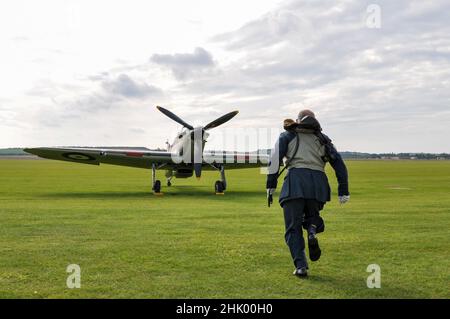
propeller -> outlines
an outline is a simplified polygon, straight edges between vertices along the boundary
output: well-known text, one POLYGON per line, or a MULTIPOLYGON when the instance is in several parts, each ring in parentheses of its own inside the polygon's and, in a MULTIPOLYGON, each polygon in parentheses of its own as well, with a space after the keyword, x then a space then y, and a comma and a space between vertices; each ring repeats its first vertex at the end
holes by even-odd
POLYGON ((211 122, 204 127, 204 130, 209 130, 209 129, 217 127, 229 121, 230 120, 240 112, 238 111, 234 111, 224 115, 217 119, 211 122))
MULTIPOLYGON (((191 125, 182 120, 182 119, 170 111, 160 106, 157 106, 157 109, 170 118, 185 127, 191 131, 191 137, 193 141, 195 141, 194 136, 194 132, 198 132, 197 130, 201 129, 202 145, 203 143, 203 138, 205 131, 219 126, 227 122, 237 115, 240 111, 234 111, 226 114, 211 122, 203 127, 199 127, 195 128, 191 125)), ((193 167, 194 169, 195 175, 197 178, 201 178, 202 163, 194 163, 193 167)), ((200 151, 203 152, 202 148, 200 151)))
POLYGON ((173 120, 177 122, 190 130, 193 130, 194 128, 194 127, 184 121, 176 115, 168 110, 162 107, 158 106, 156 106, 158 110, 173 120))

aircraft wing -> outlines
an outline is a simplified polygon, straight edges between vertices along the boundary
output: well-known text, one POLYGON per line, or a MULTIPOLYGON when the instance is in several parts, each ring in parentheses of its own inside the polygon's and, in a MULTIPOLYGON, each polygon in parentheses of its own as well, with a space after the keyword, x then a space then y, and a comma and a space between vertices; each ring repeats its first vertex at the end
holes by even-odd
MULTIPOLYGON (((160 165, 165 164, 166 168, 177 166, 174 162, 170 152, 164 151, 156 151, 143 148, 133 149, 83 148, 75 147, 69 148, 26 148, 24 151, 46 159, 59 160, 94 165, 107 164, 149 169, 154 164, 160 165)), ((227 169, 251 168, 256 167, 266 166, 269 160, 269 155, 252 152, 223 152, 205 151, 203 155, 204 162, 202 166, 206 169, 213 169, 212 165, 223 165, 227 169)))
POLYGON ((106 164, 119 165, 140 168, 151 168, 153 164, 164 164, 168 163, 172 164, 171 153, 166 151, 155 151, 143 148, 135 149, 124 149, 92 148, 80 148, 30 148, 24 149, 24 151, 47 159, 58 160, 95 165, 106 164))

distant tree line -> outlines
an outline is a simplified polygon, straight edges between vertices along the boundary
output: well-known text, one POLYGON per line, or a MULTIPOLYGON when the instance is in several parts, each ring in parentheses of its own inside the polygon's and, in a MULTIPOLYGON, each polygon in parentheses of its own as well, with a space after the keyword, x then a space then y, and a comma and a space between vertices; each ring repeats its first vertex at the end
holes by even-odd
MULTIPOLYGON (((345 151, 340 153, 344 159, 388 159, 397 160, 404 159, 413 160, 450 160, 450 153, 438 153, 440 154, 432 153, 375 153, 353 152, 345 151)), ((257 151, 262 154, 266 153, 270 155, 271 149, 264 149, 257 151)))
POLYGON ((5 149, 0 149, 0 156, 14 156, 25 155, 29 155, 28 153, 24 152, 22 148, 7 148, 5 149))
POLYGON ((438 153, 440 154, 432 153, 371 153, 349 152, 341 152, 342 157, 345 159, 395 159, 393 160, 399 159, 422 160, 450 160, 450 154, 446 153, 438 153))

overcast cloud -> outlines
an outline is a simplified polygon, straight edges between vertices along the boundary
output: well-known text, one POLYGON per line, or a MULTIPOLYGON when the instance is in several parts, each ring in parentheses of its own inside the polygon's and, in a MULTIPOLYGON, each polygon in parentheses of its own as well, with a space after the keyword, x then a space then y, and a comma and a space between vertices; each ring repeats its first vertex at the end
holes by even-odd
POLYGON ((173 74, 177 79, 182 80, 186 79, 186 77, 195 75, 204 70, 213 67, 214 65, 213 59, 211 53, 200 47, 196 47, 193 53, 160 54, 156 54, 152 55, 150 61, 156 64, 167 67, 173 72, 173 74))
MULTIPOLYGON (((239 109, 241 114, 225 125, 210 133, 222 134, 226 128, 281 127, 282 119, 295 117, 299 110, 306 107, 314 110, 327 133, 341 150, 380 152, 450 152, 450 144, 446 138, 450 133, 450 4, 446 1, 265 1, 242 7, 236 17, 237 25, 228 24, 240 7, 239 1, 232 1, 225 7, 217 8, 199 0, 203 11, 181 10, 176 18, 170 19, 170 6, 146 8, 156 15, 152 19, 140 13, 148 3, 137 1, 127 8, 126 2, 105 2, 111 6, 110 16, 102 16, 102 23, 96 23, 95 9, 82 1, 54 9, 49 25, 37 23, 31 28, 25 20, 16 27, 1 28, 0 37, 5 46, 0 83, 5 89, 0 94, 0 146, 103 145, 163 146, 166 138, 172 138, 179 126, 155 110, 154 105, 164 105, 193 125, 204 124, 229 111, 239 109), (366 9, 374 3, 380 10, 380 28, 368 27, 367 22, 374 15, 366 9), (157 26, 150 23, 162 15, 171 21, 156 21, 157 26), (255 10, 259 3, 266 8, 263 12, 255 10), (121 22, 120 30, 114 28, 118 17, 121 22)), ((1 16, 11 14, 7 4, 1 4, 1 16)), ((221 147, 212 140, 209 147, 221 147)), ((97 14, 103 13, 100 5, 97 14)))

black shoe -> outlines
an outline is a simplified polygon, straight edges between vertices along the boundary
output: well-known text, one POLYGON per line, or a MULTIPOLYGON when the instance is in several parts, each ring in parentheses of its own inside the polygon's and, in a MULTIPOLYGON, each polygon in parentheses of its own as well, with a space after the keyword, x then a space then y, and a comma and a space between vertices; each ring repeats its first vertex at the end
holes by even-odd
POLYGON ((318 240, 315 234, 311 234, 308 236, 308 240, 309 256, 311 260, 312 261, 316 261, 320 259, 321 253, 318 240))
POLYGON ((293 275, 295 275, 299 277, 307 277, 307 271, 306 267, 301 267, 303 268, 297 268, 293 273, 293 275))

